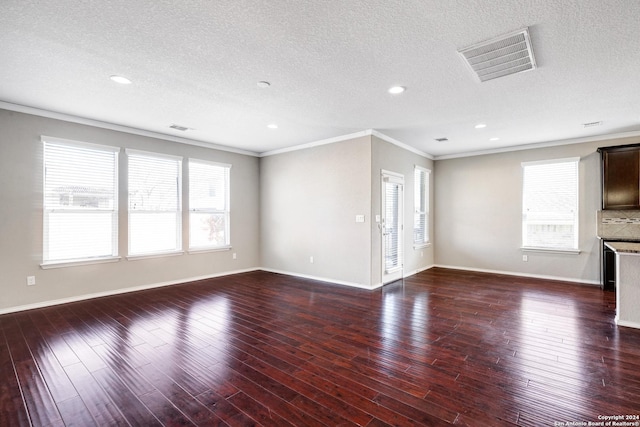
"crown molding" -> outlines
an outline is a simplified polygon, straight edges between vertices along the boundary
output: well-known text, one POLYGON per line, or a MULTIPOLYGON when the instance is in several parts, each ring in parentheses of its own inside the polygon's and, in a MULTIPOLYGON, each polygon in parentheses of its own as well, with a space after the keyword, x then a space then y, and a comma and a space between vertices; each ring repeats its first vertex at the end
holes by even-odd
POLYGON ((260 153, 258 157, 264 157, 296 151, 307 149, 319 146, 331 144, 361 137, 371 135, 371 130, 367 130, 325 139, 307 143, 292 146, 280 149, 272 150, 260 153))
POLYGON ((0 109, 33 115, 84 125, 131 134, 169 141, 183 144, 196 146, 255 157, 260 155, 256 152, 249 151, 188 138, 180 137, 141 129, 82 117, 43 109, 0 101, 0 109))
POLYGON ((371 130, 371 135, 375 136, 385 141, 404 149, 413 153, 429 159, 434 160, 434 156, 428 153, 422 151, 400 141, 386 135, 376 130, 371 130))
POLYGON ((0 100, 0 109, 39 116, 84 125, 131 134, 211 149, 256 157, 265 157, 339 142, 364 136, 374 136, 415 154, 435 161, 502 153, 575 144, 626 138, 640 137, 640 131, 635 131, 576 138, 519 145, 486 150, 472 151, 441 155, 432 155, 391 137, 375 129, 370 129, 321 140, 289 147, 260 153, 188 138, 180 137, 97 120, 8 102, 0 100))
POLYGON ((502 148, 459 153, 435 156, 434 161, 485 155, 518 151, 576 144, 625 138, 640 137, 640 131, 632 131, 612 134, 604 134, 586 137, 575 138, 560 140, 534 143, 522 145, 504 147, 502 148))
POLYGON ((368 129, 366 130, 331 138, 293 146, 281 149, 264 152, 260 154, 260 157, 264 157, 311 148, 324 145, 340 142, 365 136, 374 136, 408 151, 426 158, 434 160, 433 156, 395 139, 388 136, 374 129, 368 129))

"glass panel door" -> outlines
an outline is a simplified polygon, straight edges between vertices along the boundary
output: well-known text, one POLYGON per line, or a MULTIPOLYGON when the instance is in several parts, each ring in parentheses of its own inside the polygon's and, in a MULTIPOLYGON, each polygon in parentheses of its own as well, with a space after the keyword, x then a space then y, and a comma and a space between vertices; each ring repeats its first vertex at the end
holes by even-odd
POLYGON ((403 201, 404 180, 403 176, 389 172, 383 172, 382 179, 382 217, 381 221, 382 241, 382 283, 388 283, 402 278, 403 256, 403 236, 404 232, 403 219, 403 201))

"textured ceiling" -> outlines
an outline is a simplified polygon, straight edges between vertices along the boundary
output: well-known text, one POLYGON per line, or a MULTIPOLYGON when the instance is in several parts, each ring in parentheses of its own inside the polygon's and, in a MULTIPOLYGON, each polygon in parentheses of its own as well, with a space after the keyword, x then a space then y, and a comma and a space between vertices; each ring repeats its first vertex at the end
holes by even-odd
POLYGON ((187 1, 135 0, 86 1, 76 0, 1 0, 0 5, 0 101, 260 153, 268 152, 372 129, 434 157, 599 135, 640 131, 640 1, 634 0, 517 0, 503 1, 359 0, 187 1), (482 83, 476 81, 457 50, 529 26, 538 69, 482 83), (120 86, 109 79, 112 74, 127 76, 134 84, 120 86), (407 86, 406 93, 390 96, 386 90, 393 85, 407 86), (185 133, 168 128, 173 123, 193 128, 185 133), (602 121, 602 126, 584 128, 583 123, 602 121), (267 89, 256 86, 263 79, 272 83, 267 89), (267 129, 268 123, 278 123, 278 130, 267 129), (488 124, 483 130, 473 128, 479 122, 488 124), (433 140, 448 137, 447 143, 433 140))

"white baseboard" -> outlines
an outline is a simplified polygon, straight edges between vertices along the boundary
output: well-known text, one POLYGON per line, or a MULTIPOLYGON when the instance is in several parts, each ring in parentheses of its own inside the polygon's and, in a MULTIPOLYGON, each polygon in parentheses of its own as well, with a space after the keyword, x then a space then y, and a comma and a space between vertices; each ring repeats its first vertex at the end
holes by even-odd
POLYGON ((296 277, 314 280, 335 284, 353 287, 370 290, 375 289, 382 285, 376 286, 378 285, 371 286, 354 282, 343 281, 329 278, 303 274, 281 270, 266 268, 262 267, 260 270, 268 272, 286 275, 296 277))
MULTIPOLYGON (((263 267, 261 270, 274 273, 287 275, 297 277, 321 281, 329 283, 353 287, 369 290, 374 290, 382 287, 383 283, 380 282, 372 285, 366 285, 353 282, 342 281, 328 278, 296 273, 287 271, 272 269, 263 267)), ((403 273, 403 278, 407 278, 416 274, 434 267, 434 265, 430 265, 419 269, 406 272, 403 273)))
POLYGON ((408 271, 403 274, 403 277, 406 278, 427 270, 432 268, 436 265, 431 264, 433 265, 431 265, 414 270, 408 271))
POLYGON ((624 320, 620 320, 616 314, 615 323, 619 326, 628 327, 640 329, 640 323, 636 322, 633 322, 624 320))
MULTIPOLYGON (((337 280, 329 278, 303 274, 261 267, 230 271, 201 276, 185 278, 176 280, 149 284, 109 291, 88 294, 18 306, 0 309, 0 315, 34 309, 104 297, 157 288, 225 276, 260 270, 268 272, 309 279, 367 290, 374 290, 382 287, 382 283, 368 285, 352 282, 337 280)), ((510 272, 506 271, 471 268, 466 267, 436 264, 403 273, 403 279, 435 267, 471 271, 527 277, 571 282, 592 285, 601 285, 597 281, 584 281, 561 277, 510 272)), ((616 318, 616 323, 622 326, 640 328, 640 325, 632 322, 622 321, 618 322, 616 318)))
MULTIPOLYGON (((328 278, 301 274, 273 269, 256 267, 254 268, 230 271, 194 277, 190 277, 177 280, 155 283, 95 293, 81 295, 17 306, 0 309, 0 315, 52 306, 63 304, 77 302, 97 298, 145 290, 186 283, 201 280, 260 270, 275 273, 304 278, 363 289, 372 290, 380 288, 382 283, 370 286, 353 282, 342 281, 328 278)), ((404 275, 406 277, 415 273, 404 275)))
POLYGON ((498 274, 504 275, 517 276, 550 280, 570 282, 577 283, 577 284, 594 285, 600 286, 602 284, 598 281, 591 281, 572 278, 544 275, 516 272, 496 270, 473 268, 461 266, 443 265, 436 264, 432 267, 437 267, 451 269, 480 272, 498 274))
POLYGON ((157 288, 213 278, 242 273, 260 270, 260 268, 251 268, 249 269, 237 270, 201 276, 186 278, 170 281, 156 283, 143 285, 127 288, 123 288, 115 290, 88 294, 53 300, 44 301, 36 303, 0 309, 0 315, 34 309, 75 302, 82 301, 90 299, 116 295, 132 292, 157 288))

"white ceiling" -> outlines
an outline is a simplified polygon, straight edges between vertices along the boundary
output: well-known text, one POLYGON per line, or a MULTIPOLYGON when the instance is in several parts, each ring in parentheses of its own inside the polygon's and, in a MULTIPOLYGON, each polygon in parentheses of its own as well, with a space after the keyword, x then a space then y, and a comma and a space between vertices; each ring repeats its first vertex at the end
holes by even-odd
POLYGON ((98 1, 64 0, 1 0, 0 5, 0 101, 259 153, 264 153, 359 132, 373 130, 436 157, 552 141, 640 131, 640 0, 480 0, 470 1, 414 0, 281 0, 259 1, 235 0, 120 0, 98 1), (538 69, 482 83, 470 73, 457 49, 529 26, 538 69), (116 73, 132 80, 132 85, 118 85, 108 78, 116 73), (393 85, 407 86, 406 93, 390 96, 386 90, 393 85), (173 123, 193 128, 185 133, 168 128, 173 123), (602 121, 602 126, 583 128, 583 123, 602 121), (272 83, 264 90, 256 85, 261 79, 272 83), (267 129, 268 123, 278 123, 278 130, 267 129), (488 124, 483 130, 473 128, 480 122, 488 124), (447 136, 448 143, 433 140, 447 136))

